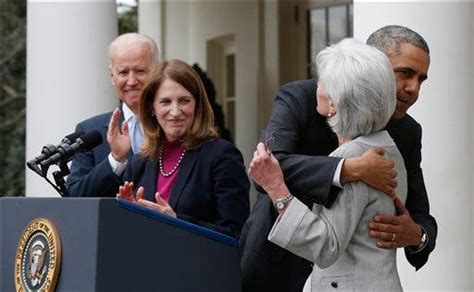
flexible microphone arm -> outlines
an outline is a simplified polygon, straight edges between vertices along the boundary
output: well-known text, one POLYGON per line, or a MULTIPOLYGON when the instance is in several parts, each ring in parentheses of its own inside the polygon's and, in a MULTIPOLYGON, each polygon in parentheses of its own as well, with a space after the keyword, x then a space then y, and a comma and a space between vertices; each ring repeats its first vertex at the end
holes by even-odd
POLYGON ((34 159, 27 162, 27 166, 36 173, 42 177, 63 197, 69 197, 69 193, 67 189, 64 177, 71 173, 67 165, 67 164, 73 157, 73 156, 79 152, 87 151, 102 143, 102 135, 97 131, 92 131, 77 138, 77 133, 66 136, 63 140, 63 143, 57 146, 52 145, 48 145, 43 148, 42 154, 34 159), (53 175, 56 185, 47 178, 48 168, 53 164, 60 166, 58 171, 53 172, 53 175))
POLYGON ((70 196, 66 186, 66 183, 64 177, 71 173, 68 167, 66 162, 62 161, 59 164, 60 170, 58 171, 53 172, 53 177, 54 177, 57 188, 56 190, 59 192, 62 197, 68 197, 70 196))

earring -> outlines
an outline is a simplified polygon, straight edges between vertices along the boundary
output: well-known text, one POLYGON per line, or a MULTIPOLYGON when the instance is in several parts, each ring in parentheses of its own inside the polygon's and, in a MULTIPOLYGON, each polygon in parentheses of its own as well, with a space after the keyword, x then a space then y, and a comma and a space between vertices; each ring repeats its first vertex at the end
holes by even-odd
POLYGON ((331 118, 335 113, 334 109, 332 108, 331 107, 327 116, 329 118, 331 118))

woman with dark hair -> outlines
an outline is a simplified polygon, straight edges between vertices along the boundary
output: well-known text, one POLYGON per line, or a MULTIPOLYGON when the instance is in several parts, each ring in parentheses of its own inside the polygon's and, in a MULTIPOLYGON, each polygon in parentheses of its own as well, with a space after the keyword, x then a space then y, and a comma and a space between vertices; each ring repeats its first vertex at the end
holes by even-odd
MULTIPOLYGON (((128 165, 124 176, 125 182, 119 189, 117 197, 132 201, 173 217, 182 219, 239 238, 242 227, 249 214, 249 185, 241 153, 233 144, 219 138, 214 126, 213 114, 203 85, 197 73, 187 64, 179 60, 161 61, 151 75, 143 91, 140 107, 140 119, 144 134, 144 144, 138 155, 134 156, 128 165)), ((113 157, 126 157, 127 151, 122 151, 113 157)))

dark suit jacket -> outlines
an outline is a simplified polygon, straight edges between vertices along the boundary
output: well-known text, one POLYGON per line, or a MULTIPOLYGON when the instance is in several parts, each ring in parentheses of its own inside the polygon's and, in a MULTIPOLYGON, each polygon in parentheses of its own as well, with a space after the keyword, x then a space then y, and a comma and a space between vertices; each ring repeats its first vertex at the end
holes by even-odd
MULTIPOLYGON (((179 218, 220 232, 238 238, 242 228, 249 214, 249 189, 250 185, 246 174, 242 156, 239 150, 232 144, 222 139, 206 140, 198 149, 186 151, 178 170, 178 176, 173 186, 169 203, 179 218)), ((127 168, 123 179, 134 182, 135 191, 142 185, 145 190, 145 198, 154 202, 157 183, 158 167, 157 161, 146 160, 139 155, 135 155, 127 168)))
MULTIPOLYGON (((313 79, 293 82, 282 86, 277 94, 269 123, 263 133, 272 132, 276 133, 276 142, 273 152, 280 162, 290 192, 310 207, 314 202, 330 207, 339 192, 338 188, 332 186, 332 180, 335 170, 340 159, 326 156, 338 146, 337 138, 327 124, 326 118, 316 112, 316 81, 313 79)), ((242 278, 243 291, 261 291, 267 289, 274 291, 301 291, 306 280, 311 271, 312 264, 269 242, 266 238, 278 214, 274 209, 267 195, 263 194, 258 196, 257 201, 244 227, 240 241, 242 278)), ((421 160, 421 126, 418 130, 412 122, 396 123, 387 129, 394 139, 404 159, 407 168, 409 189, 406 207, 415 221, 426 229, 429 239, 429 244, 423 251, 414 254, 406 250, 406 255, 410 263, 418 269, 427 261, 429 253, 434 249, 437 232, 436 222, 429 212, 429 204, 419 164, 421 160), (407 131, 414 134, 404 135, 407 131)))
MULTIPOLYGON (((86 120, 80 123, 76 127, 76 131, 82 131, 86 133, 96 129, 101 133, 103 140, 101 144, 89 151, 75 155, 71 165, 70 174, 67 179, 67 187, 71 197, 114 197, 118 191, 117 185, 121 183, 121 178, 114 173, 108 161, 108 156, 111 150, 107 141, 107 131, 112 112, 99 115, 86 120)), ((119 122, 122 123, 124 119, 122 114, 119 122)))

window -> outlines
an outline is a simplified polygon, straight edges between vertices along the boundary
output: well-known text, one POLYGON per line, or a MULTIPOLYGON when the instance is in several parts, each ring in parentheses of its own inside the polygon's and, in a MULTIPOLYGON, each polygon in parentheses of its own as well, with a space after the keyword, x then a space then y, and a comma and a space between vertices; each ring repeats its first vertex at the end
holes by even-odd
POLYGON ((338 42, 344 38, 353 36, 353 4, 351 3, 334 6, 313 8, 308 11, 308 18, 309 50, 308 61, 309 65, 308 76, 309 78, 314 77, 314 65, 317 54, 327 46, 338 42))

